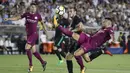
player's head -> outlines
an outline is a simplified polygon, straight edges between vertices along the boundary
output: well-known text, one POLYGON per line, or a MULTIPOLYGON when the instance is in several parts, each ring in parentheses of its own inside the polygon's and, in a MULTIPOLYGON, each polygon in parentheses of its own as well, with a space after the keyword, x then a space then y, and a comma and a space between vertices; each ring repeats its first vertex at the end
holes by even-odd
POLYGON ((34 3, 32 3, 29 8, 31 13, 35 13, 37 10, 37 5, 34 3))
POLYGON ((112 27, 112 22, 110 18, 105 18, 102 22, 102 26, 105 27, 112 27))
POLYGON ((74 7, 70 7, 69 10, 69 15, 70 17, 74 17, 76 14, 77 9, 74 7))

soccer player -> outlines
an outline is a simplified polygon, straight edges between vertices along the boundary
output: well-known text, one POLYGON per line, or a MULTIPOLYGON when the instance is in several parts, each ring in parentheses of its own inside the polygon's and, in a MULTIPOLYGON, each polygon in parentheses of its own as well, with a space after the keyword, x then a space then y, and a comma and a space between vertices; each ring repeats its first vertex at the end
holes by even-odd
MULTIPOLYGON (((70 8, 69 15, 70 16, 72 17, 72 21, 73 21, 71 26, 73 31, 74 31, 79 34, 82 32, 82 23, 81 25, 82 22, 80 18, 76 15, 76 9, 72 8, 70 8)), ((73 64, 71 59, 70 59, 72 55, 70 54, 74 52, 72 51, 74 51, 80 46, 78 45, 74 42, 75 43, 70 43, 72 44, 70 50, 66 56, 67 62, 66 60, 67 64, 68 72, 71 73, 73 73, 73 64)), ((91 61, 102 54, 103 53, 103 49, 98 49, 96 50, 92 50, 88 52, 90 54, 88 55, 91 59, 91 61)), ((83 62, 81 56, 75 56, 76 59, 79 65, 80 65, 81 73, 85 73, 85 68, 83 64, 83 62)), ((72 39, 71 41, 73 41, 72 39)), ((89 61, 89 58, 88 59, 89 61)))
MULTIPOLYGON (((65 39, 65 35, 63 35, 61 31, 58 29, 56 29, 55 32, 55 38, 54 42, 55 40, 54 48, 53 48, 56 54, 59 59, 58 65, 62 63, 63 61, 60 55, 62 55, 65 59, 66 54, 65 56, 65 53, 62 48, 62 44, 65 39)), ((69 22, 65 17, 58 15, 60 16, 57 15, 58 20, 59 18, 58 23, 65 28, 67 28, 69 24, 69 22)))
POLYGON ((27 54, 29 62, 29 67, 28 72, 32 72, 33 68, 32 59, 32 52, 34 56, 41 62, 43 69, 43 71, 45 71, 47 62, 43 60, 38 52, 37 52, 35 44, 37 39, 38 39, 37 27, 38 21, 41 22, 41 25, 42 23, 44 30, 45 28, 44 24, 43 26, 41 15, 37 12, 37 8, 36 4, 32 3, 29 8, 29 12, 25 12, 23 15, 11 18, 7 18, 5 19, 6 21, 11 20, 18 20, 22 18, 25 18, 26 20, 25 27, 26 25, 27 38, 27 42, 25 47, 27 54))
MULTIPOLYGON (((72 20, 71 29, 72 31, 78 34, 82 33, 83 31, 83 27, 81 23, 82 23, 82 19, 78 16, 77 16, 76 12, 77 12, 76 8, 72 7, 70 7, 69 11, 69 15, 72 20)), ((71 46, 70 44, 71 47, 67 55, 66 54, 67 66, 69 73, 73 73, 73 69, 72 71, 73 67, 73 64, 71 58, 70 60, 71 54, 72 53, 80 47, 79 43, 78 45, 77 42, 73 39, 71 39, 71 46)), ((85 73, 85 67, 83 63, 82 58, 81 56, 74 56, 77 62, 80 66, 80 73, 85 73)), ((100 48, 96 50, 92 50, 88 52, 92 54, 90 54, 88 55, 94 59, 102 54, 103 49, 100 49, 100 48)), ((88 36, 90 36, 89 33, 88 36)))
MULTIPOLYGON (((97 33, 92 36, 88 36, 88 34, 81 32, 83 33, 78 34, 68 30, 58 25, 56 18, 54 16, 54 23, 55 27, 56 27, 61 30, 64 34, 75 39, 80 46, 81 47, 77 49, 73 54, 75 56, 84 56, 82 57, 86 60, 85 61, 91 61, 91 57, 90 60, 88 60, 88 54, 89 56, 88 52, 92 50, 96 50, 98 46, 99 47, 102 46, 105 42, 109 40, 110 38, 114 40, 114 35, 113 37, 114 33, 113 35, 114 31, 113 33, 112 23, 110 19, 108 18, 104 19, 102 22, 102 27, 97 33)), ((82 23, 80 23, 81 25, 79 26, 82 26, 82 23)), ((111 55, 111 53, 108 54, 111 55)))
MULTIPOLYGON (((79 17, 78 17, 76 13, 77 13, 77 12, 76 8, 70 8, 69 11, 69 18, 71 19, 72 23, 70 25, 70 30, 74 31, 75 33, 80 34, 80 32, 82 32, 82 30, 80 31, 76 31, 77 29, 81 29, 79 28, 81 27, 77 26, 81 21, 82 23, 82 19, 79 17)), ((77 49, 79 46, 75 40, 71 38, 70 39, 71 43, 70 41, 71 44, 68 46, 70 46, 69 51, 66 56, 66 60, 67 66, 69 73, 73 73, 73 64, 72 60, 68 58, 68 54, 72 52, 72 51, 77 49)), ((81 73, 84 73, 85 69, 85 67, 83 63, 82 58, 81 56, 75 56, 75 58, 80 67, 80 69, 81 73)))
MULTIPOLYGON (((72 19, 71 30, 79 34, 83 31, 81 26, 82 25, 78 23, 82 23, 82 19, 77 16, 76 13, 76 9, 74 8, 70 8, 69 11, 69 15, 72 19)), ((69 51, 67 55, 66 54, 66 58, 67 68, 69 73, 73 73, 73 64, 71 59, 68 58, 71 57, 71 53, 74 53, 72 52, 79 48, 79 45, 77 44, 78 43, 73 40, 74 39, 69 40, 71 41, 71 44, 66 46, 70 46, 70 48, 66 48, 64 49, 69 49, 69 51)), ((80 66, 80 71, 81 73, 85 73, 85 68, 83 63, 82 58, 81 56, 75 56, 75 58, 77 62, 80 66)), ((98 49, 98 50, 89 51, 89 53, 91 53, 89 56, 94 59, 95 58, 101 55, 102 53, 102 49, 98 49)), ((66 44, 69 42, 65 43, 66 44)))

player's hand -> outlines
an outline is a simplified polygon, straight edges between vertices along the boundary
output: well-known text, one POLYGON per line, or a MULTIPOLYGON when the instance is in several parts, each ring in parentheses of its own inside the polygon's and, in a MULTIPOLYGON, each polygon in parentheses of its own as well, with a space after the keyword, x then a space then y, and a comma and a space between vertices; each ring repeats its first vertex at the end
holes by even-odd
POLYGON ((10 19, 6 18, 5 17, 4 21, 8 21, 10 19))
POLYGON ((54 26, 57 27, 58 27, 59 24, 58 24, 56 16, 54 16, 53 21, 54 26))

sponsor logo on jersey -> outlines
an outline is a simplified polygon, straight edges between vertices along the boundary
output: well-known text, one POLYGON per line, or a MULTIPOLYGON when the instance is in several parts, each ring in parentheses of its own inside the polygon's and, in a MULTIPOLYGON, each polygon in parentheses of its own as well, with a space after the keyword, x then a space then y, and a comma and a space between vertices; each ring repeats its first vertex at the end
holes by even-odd
POLYGON ((28 19, 26 20, 31 23, 36 23, 37 21, 38 20, 28 19))
POLYGON ((35 19, 38 19, 37 15, 36 17, 35 15, 35 19))

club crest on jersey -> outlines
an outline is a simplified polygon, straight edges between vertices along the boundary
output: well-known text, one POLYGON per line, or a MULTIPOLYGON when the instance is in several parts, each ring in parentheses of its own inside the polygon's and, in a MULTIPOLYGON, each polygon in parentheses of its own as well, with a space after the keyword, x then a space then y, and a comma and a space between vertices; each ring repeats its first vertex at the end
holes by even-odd
POLYGON ((39 18, 35 16, 35 19, 37 19, 39 18))

